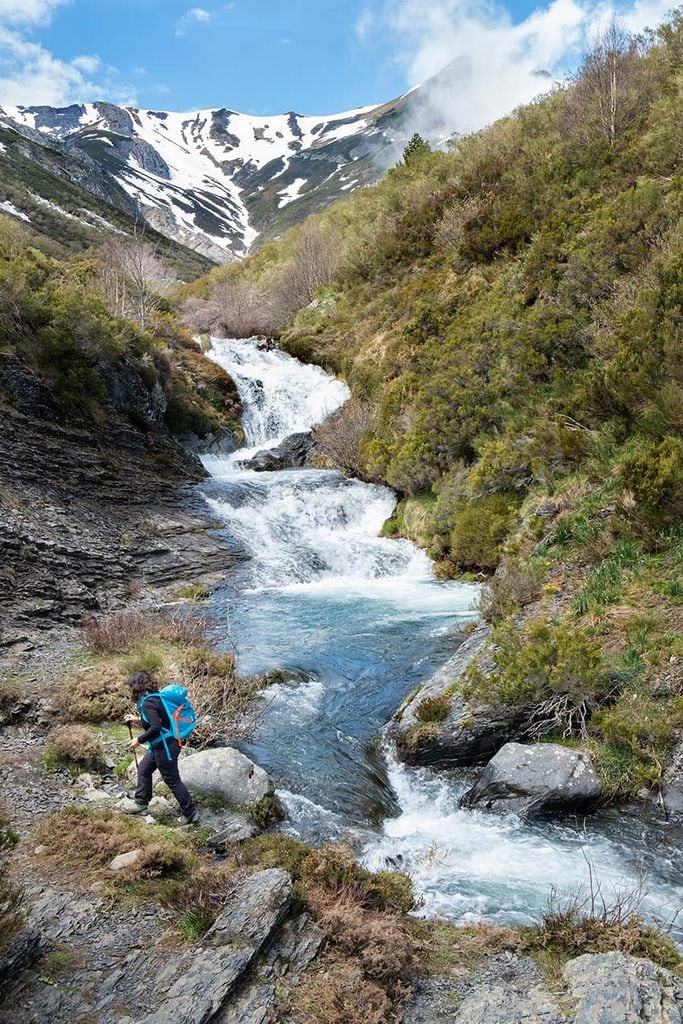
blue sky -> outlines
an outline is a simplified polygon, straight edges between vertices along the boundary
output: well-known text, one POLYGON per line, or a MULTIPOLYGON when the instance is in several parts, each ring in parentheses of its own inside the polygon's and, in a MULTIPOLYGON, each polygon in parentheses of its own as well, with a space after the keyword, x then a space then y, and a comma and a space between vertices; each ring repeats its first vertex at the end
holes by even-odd
MULTIPOLYGON (((462 111, 470 110, 475 125, 532 96, 535 70, 547 70, 559 75, 573 65, 595 26, 608 16, 605 0, 552 0, 539 8, 527 0, 509 0, 506 7, 489 0, 233 0, 6 0, 0 0, 0 104, 65 103, 103 98, 150 108, 185 110, 222 105, 250 113, 268 114, 291 109, 304 113, 331 113, 391 98, 437 71, 455 57, 467 57, 470 76, 463 84, 462 111)), ((657 0, 622 0, 621 11, 633 29, 658 22, 669 5, 657 0)))

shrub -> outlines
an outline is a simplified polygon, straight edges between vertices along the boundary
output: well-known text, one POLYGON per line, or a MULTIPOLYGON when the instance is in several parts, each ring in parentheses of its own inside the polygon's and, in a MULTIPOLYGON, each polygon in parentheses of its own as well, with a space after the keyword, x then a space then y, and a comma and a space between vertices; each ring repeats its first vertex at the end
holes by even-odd
POLYGON ((503 542, 516 522, 520 499, 514 494, 502 493, 482 498, 461 507, 455 515, 450 536, 450 558, 464 568, 477 569, 492 569, 496 567, 501 558, 503 542))
POLYGON ((491 702, 533 709, 533 733, 537 736, 556 731, 566 738, 573 735, 586 736, 588 720, 598 703, 606 697, 611 688, 600 646, 582 631, 567 624, 554 624, 534 620, 519 632, 512 623, 501 624, 494 632, 491 655, 494 667, 490 673, 485 673, 476 665, 470 666, 460 686, 465 694, 491 702))
POLYGON ((381 986, 365 979, 361 965, 329 952, 307 974, 291 995, 296 1020, 304 1024, 383 1024, 393 1018, 391 1001, 381 986))
POLYGON ((65 767, 73 765, 96 769, 102 767, 104 763, 104 750, 100 741, 85 725, 63 725, 53 730, 47 737, 45 752, 45 763, 49 768, 65 767))
POLYGON ((547 568, 540 560, 527 560, 520 558, 508 557, 503 562, 487 586, 482 592, 480 600, 480 607, 483 617, 492 622, 497 623, 531 603, 539 596, 547 568))
POLYGON ((325 456, 330 460, 332 464, 345 472, 363 477, 367 470, 364 442, 369 439, 376 422, 376 415, 371 405, 357 398, 352 398, 325 420, 321 426, 316 429, 314 436, 316 442, 325 456))
POLYGON ((656 701, 644 693, 632 693, 624 696, 611 706, 596 711, 591 722, 591 734, 601 742, 597 750, 599 764, 611 791, 621 796, 635 796, 642 787, 652 788, 659 785, 677 732, 683 725, 683 697, 656 701))
POLYGON ((621 462, 618 479, 621 486, 632 495, 635 503, 632 516, 650 531, 659 531, 680 522, 683 512, 683 442, 679 438, 669 437, 656 445, 652 444, 627 454, 621 462))
POLYGON ((270 794, 263 797, 256 803, 249 806, 249 814, 252 820, 259 828, 264 829, 273 824, 283 820, 285 816, 283 809, 278 799, 274 794, 270 794))
POLYGON ((382 910, 407 913, 415 905, 410 878, 399 873, 388 871, 374 873, 360 866, 350 849, 344 846, 324 845, 321 850, 311 852, 303 864, 301 876, 305 883, 322 888, 329 893, 344 892, 351 895, 361 905, 369 909, 382 910))
POLYGON ((131 698, 120 667, 112 662, 104 662, 74 672, 61 682, 56 695, 56 705, 61 716, 69 721, 99 723, 105 721, 120 721, 126 713, 130 711, 131 698))

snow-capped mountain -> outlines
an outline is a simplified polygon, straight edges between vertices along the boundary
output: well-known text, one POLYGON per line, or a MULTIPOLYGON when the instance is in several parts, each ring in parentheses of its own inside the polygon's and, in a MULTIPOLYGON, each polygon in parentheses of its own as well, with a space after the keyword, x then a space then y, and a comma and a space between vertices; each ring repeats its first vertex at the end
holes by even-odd
MULTIPOLYGON (((123 108, 103 101, 60 108, 41 106, 0 108, 0 125, 19 133, 34 144, 33 158, 46 167, 56 150, 61 160, 59 174, 128 215, 140 218, 163 235, 214 260, 223 261, 246 254, 257 240, 266 240, 357 187, 374 181, 397 159, 409 134, 429 111, 430 84, 389 103, 327 116, 304 116, 294 113, 261 118, 222 108, 181 113, 123 108)), ((2 195, 2 161, 0 152, 0 201, 9 197, 2 195)), ((453 127, 439 125, 442 133, 449 134, 453 127)))
POLYGON ((284 227, 322 205, 379 175, 381 167, 370 160, 371 152, 393 143, 381 121, 388 108, 367 108, 329 117, 300 116, 293 113, 272 117, 253 117, 224 109, 179 113, 122 108, 104 102, 60 108, 42 107, 5 107, 3 121, 36 141, 49 141, 63 151, 91 162, 122 188, 146 222, 163 234, 220 261, 247 253, 260 233, 284 227))

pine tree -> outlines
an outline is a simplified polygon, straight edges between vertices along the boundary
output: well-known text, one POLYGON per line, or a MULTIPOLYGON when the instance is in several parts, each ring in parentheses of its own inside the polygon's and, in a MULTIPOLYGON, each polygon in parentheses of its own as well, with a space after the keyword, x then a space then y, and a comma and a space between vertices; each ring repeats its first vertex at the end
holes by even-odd
POLYGON ((432 152, 430 145, 424 140, 420 134, 415 133, 409 141, 404 150, 403 155, 403 159, 404 163, 408 164, 432 152))

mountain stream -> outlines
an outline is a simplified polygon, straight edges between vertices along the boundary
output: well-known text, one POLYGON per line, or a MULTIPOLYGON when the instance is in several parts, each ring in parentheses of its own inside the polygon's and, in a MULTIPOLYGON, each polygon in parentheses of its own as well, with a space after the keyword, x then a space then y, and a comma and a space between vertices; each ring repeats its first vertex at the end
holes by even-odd
POLYGON ((348 842, 368 868, 396 867, 411 875, 425 914, 440 914, 461 922, 525 923, 540 919, 552 888, 575 892, 587 883, 589 861, 608 901, 615 890, 645 888, 643 912, 661 921, 669 920, 681 903, 682 867, 678 832, 633 811, 612 809, 587 818, 524 822, 519 817, 458 809, 458 800, 472 778, 465 772, 439 773, 402 766, 380 739, 382 728, 405 697, 452 655, 464 638, 464 627, 476 617, 477 588, 471 584, 435 580, 429 558, 409 542, 378 536, 397 499, 390 489, 346 478, 334 470, 299 469, 260 473, 238 467, 259 449, 271 448, 293 432, 310 430, 348 399, 348 388, 316 367, 305 365, 279 351, 260 351, 255 341, 214 340, 211 356, 235 378, 243 403, 246 447, 231 455, 204 457, 211 478, 202 486, 203 495, 238 557, 235 569, 214 596, 214 611, 227 648, 235 647, 241 671, 248 673, 283 668, 286 681, 267 690, 268 706, 256 737, 244 750, 272 774, 288 817, 282 828, 308 842, 348 842))

